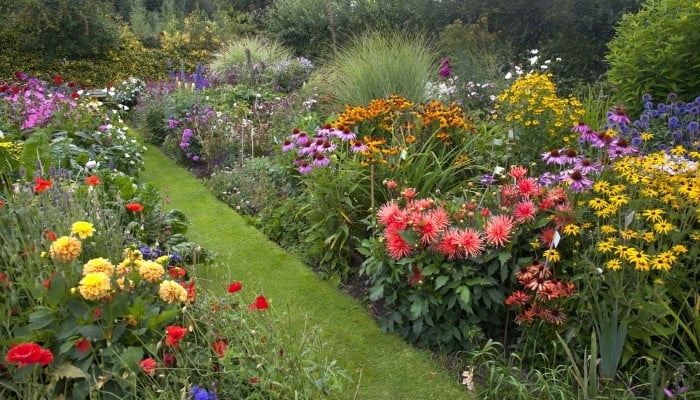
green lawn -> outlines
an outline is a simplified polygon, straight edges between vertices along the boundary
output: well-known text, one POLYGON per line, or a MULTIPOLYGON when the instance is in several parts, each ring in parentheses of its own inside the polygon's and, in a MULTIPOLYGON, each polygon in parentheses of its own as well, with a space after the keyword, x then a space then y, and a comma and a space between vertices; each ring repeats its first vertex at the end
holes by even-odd
POLYGON ((218 200, 196 179, 165 156, 156 147, 150 146, 145 155, 146 168, 140 175, 141 179, 160 188, 169 201, 168 207, 183 210, 192 222, 187 235, 189 239, 218 254, 216 263, 201 267, 195 272, 199 284, 216 293, 223 294, 231 280, 241 280, 247 290, 263 293, 269 300, 272 308, 288 312, 290 319, 297 322, 300 330, 307 323, 321 327, 323 340, 328 343, 340 367, 352 376, 353 381, 341 399, 386 400, 421 399, 469 399, 465 387, 458 385, 458 375, 448 372, 426 352, 421 352, 406 344, 397 336, 382 333, 378 326, 366 312, 362 304, 315 275, 309 267, 271 242, 234 211, 218 200))

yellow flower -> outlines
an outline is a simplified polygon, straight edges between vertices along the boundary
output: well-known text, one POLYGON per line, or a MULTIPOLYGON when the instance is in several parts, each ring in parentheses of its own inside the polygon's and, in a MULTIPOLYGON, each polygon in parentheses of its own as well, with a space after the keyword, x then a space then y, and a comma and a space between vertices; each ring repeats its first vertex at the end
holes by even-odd
POLYGON ((628 204, 629 200, 629 199, 626 195, 618 194, 609 197, 609 202, 613 205, 617 207, 618 207, 622 205, 628 204))
POLYGON ((556 249, 549 249, 545 251, 544 251, 543 255, 548 262, 558 262, 561 258, 561 257, 559 253, 556 249))
POLYGON ((112 265, 110 261, 104 258, 94 258, 85 263, 83 267, 83 274, 84 276, 90 273, 103 272, 109 276, 111 276, 114 270, 114 266, 112 265))
POLYGON ((159 295, 162 300, 170 304, 177 302, 186 302, 188 299, 188 294, 186 289, 176 282, 171 280, 165 280, 160 284, 159 291, 159 295))
POLYGON ((648 221, 657 222, 661 221, 663 219, 662 216, 665 212, 664 210, 660 209, 650 209, 642 211, 642 214, 648 221))
POLYGON ((612 238, 609 238, 604 241, 599 242, 597 246, 598 251, 602 253, 608 253, 612 251, 615 247, 616 241, 614 237, 610 237, 612 238))
POLYGON ((131 280, 127 280, 127 278, 123 276, 116 279, 116 282, 118 286, 121 290, 126 291, 131 290, 132 286, 132 284, 131 280))
POLYGON ((70 262, 77 258, 81 252, 81 242, 77 238, 66 236, 62 236, 51 243, 49 251, 52 259, 57 259, 64 262, 70 262))
POLYGON ((87 300, 99 300, 108 297, 112 288, 109 276, 103 272, 88 273, 79 283, 79 291, 83 298, 87 300))
POLYGON ((645 232, 642 236, 642 238, 645 242, 650 243, 651 243, 655 241, 655 236, 653 232, 645 232))
POLYGON ((609 182, 601 180, 594 183, 593 188, 594 192, 599 193, 608 194, 610 187, 611 186, 609 182))
POLYGON ((595 210, 600 210, 608 206, 608 202, 603 199, 599 198, 595 198, 590 200, 589 199, 588 205, 595 210))
POLYGON ((600 227, 600 231, 605 234, 613 234, 617 232, 617 229, 614 227, 610 225, 603 225, 600 227))
POLYGON ((627 259, 631 262, 635 264, 635 270, 647 271, 650 269, 649 262, 649 256, 641 251, 636 251, 627 259))
POLYGON ((677 254, 683 254, 687 253, 688 249, 687 250, 686 246, 679 244, 672 246, 672 251, 677 254))
POLYGON ((578 234, 581 230, 581 229, 578 225, 572 224, 568 224, 564 226, 563 231, 564 234, 570 236, 574 236, 578 234))
POLYGON ((163 265, 167 265, 168 261, 169 261, 170 257, 169 255, 165 255, 158 257, 155 261, 160 264, 163 265))
POLYGON ((154 261, 146 260, 147 261, 141 260, 137 262, 137 264, 141 278, 149 282, 153 283, 157 283, 162 281, 165 273, 164 267, 160 264, 154 261))
POLYGON ((78 221, 74 223, 73 222, 71 230, 71 234, 76 234, 82 239, 90 237, 94 234, 94 229, 92 224, 88 222, 84 221, 78 221))
POLYGON ((654 231, 657 233, 662 234, 666 234, 676 228, 672 225, 672 224, 665 220, 662 220, 654 224, 654 231))
POLYGON ((617 271, 622 269, 622 265, 619 259, 610 259, 606 264, 606 268, 611 269, 609 270, 617 271))
POLYGON ((141 260, 143 259, 143 255, 140 250, 130 248, 126 248, 123 252, 123 256, 125 259, 129 259, 131 261, 141 260))
POLYGON ((629 240, 637 238, 639 234, 637 231, 626 229, 628 230, 621 230, 619 233, 621 238, 626 241, 629 240))

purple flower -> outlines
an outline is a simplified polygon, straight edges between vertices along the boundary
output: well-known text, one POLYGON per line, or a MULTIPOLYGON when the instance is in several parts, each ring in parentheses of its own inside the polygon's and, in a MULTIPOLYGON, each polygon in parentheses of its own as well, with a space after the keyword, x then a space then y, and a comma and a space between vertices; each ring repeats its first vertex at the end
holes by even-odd
POLYGON ((177 127, 179 123, 177 120, 173 119, 169 119, 168 121, 168 125, 170 129, 173 129, 177 127))
POLYGON ((491 174, 485 173, 487 174, 483 174, 480 178, 480 183, 483 185, 491 185, 495 183, 495 179, 492 174, 491 174))
POLYGON ((582 134, 584 134, 590 132, 591 130, 584 122, 580 121, 571 129, 571 132, 576 132, 582 134))
POLYGON ((193 155, 192 158, 192 160, 196 162, 200 160, 200 157, 197 155, 193 155))
POLYGON ((341 132, 340 130, 340 133, 338 137, 342 140, 341 141, 345 142, 356 139, 356 134, 346 127, 345 126, 341 132))
POLYGON ((615 123, 620 125, 624 124, 628 124, 632 121, 627 117, 626 112, 624 107, 620 106, 616 106, 611 109, 608 113, 608 117, 607 118, 610 123, 615 123))
POLYGON ((585 176, 579 169, 575 169, 571 171, 567 171, 567 174, 565 178, 566 181, 569 185, 571 190, 575 192, 579 192, 586 191, 592 189, 593 181, 585 176))
POLYGON ((314 159, 313 164, 313 165, 317 167, 321 167, 328 166, 330 163, 330 159, 323 154, 321 153, 317 153, 314 159))
POLYGON ((561 165, 566 164, 567 160, 562 151, 558 149, 553 149, 548 152, 542 153, 542 158, 548 165, 550 164, 561 165))
POLYGON ((302 160, 299 165, 298 171, 302 174, 307 174, 311 172, 313 168, 306 160, 302 160))
POLYGON ((362 141, 358 140, 354 140, 350 149, 353 153, 355 153, 367 151, 367 147, 362 141))
POLYGON ((285 140, 282 147, 282 151, 285 152, 289 151, 295 148, 295 144, 290 140, 289 139, 285 139, 285 140))
POLYGON ((630 144, 625 138, 620 137, 613 140, 610 145, 608 149, 608 153, 611 159, 614 159, 637 153, 637 149, 630 144))

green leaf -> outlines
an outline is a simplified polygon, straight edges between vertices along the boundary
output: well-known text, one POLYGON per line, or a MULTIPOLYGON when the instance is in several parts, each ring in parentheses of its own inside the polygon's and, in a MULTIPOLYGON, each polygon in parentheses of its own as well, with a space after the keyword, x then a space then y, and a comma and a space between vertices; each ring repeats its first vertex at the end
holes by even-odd
POLYGON ((143 356, 143 349, 140 347, 135 347, 127 347, 124 351, 119 354, 116 354, 118 359, 120 360, 123 366, 127 368, 132 370, 136 370, 140 361, 142 360, 143 356))
POLYGON ((32 330, 38 330, 46 327, 52 324, 55 320, 53 311, 48 308, 42 307, 30 314, 28 327, 32 330))
POLYGON ((81 369, 71 364, 66 363, 58 366, 53 374, 53 380, 66 379, 85 379, 89 376, 81 369))
POLYGON ((92 341, 101 340, 105 338, 104 332, 99 326, 93 325, 88 325, 86 326, 81 326, 78 330, 82 336, 87 338, 92 341))
POLYGON ((66 279, 63 273, 58 273, 50 279, 50 284, 47 295, 48 302, 52 305, 57 305, 64 302, 65 297, 68 295, 66 279))
POLYGON ((464 307, 465 306, 471 308, 470 302, 471 298, 471 292, 468 286, 461 286, 457 288, 456 292, 458 293, 460 301, 464 307))
POLYGON ((444 275, 440 275, 442 276, 438 276, 435 280, 435 289, 438 289, 445 285, 449 279, 449 277, 444 275))
POLYGON ((425 304, 425 300, 423 299, 416 299, 411 305, 410 310, 411 320, 415 320, 420 317, 423 313, 423 309, 426 308, 427 304, 425 304))
POLYGON ((156 330, 163 326, 168 322, 175 318, 180 312, 180 309, 176 308, 177 309, 167 310, 162 312, 148 321, 148 328, 156 330))

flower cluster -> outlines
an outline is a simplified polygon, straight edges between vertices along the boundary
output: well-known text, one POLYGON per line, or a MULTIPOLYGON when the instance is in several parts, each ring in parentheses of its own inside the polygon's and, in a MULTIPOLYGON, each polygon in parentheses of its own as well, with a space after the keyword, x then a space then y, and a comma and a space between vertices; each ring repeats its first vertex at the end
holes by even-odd
POLYGON ((688 149, 700 150, 700 96, 695 98, 692 102, 685 102, 678 100, 676 95, 672 93, 667 98, 668 103, 662 103, 654 104, 650 95, 644 95, 642 99, 644 103, 644 109, 639 118, 629 124, 629 128, 625 133, 629 135, 634 142, 635 137, 647 136, 646 144, 653 150, 664 149, 681 145, 688 149))
POLYGON ((305 132, 297 128, 294 128, 291 135, 284 140, 282 148, 282 152, 290 152, 295 150, 296 156, 293 163, 301 174, 308 174, 315 168, 327 167, 331 163, 330 156, 338 147, 344 143, 348 145, 351 152, 357 152, 362 150, 361 143, 355 140, 355 133, 346 127, 333 128, 330 124, 324 124, 321 128, 317 130, 315 135, 311 137, 305 132))
POLYGON ((5 360, 9 363, 16 363, 21 368, 30 365, 36 364, 45 366, 53 362, 54 357, 51 351, 43 348, 39 344, 28 342, 30 343, 24 343, 12 346, 6 355, 5 360))

